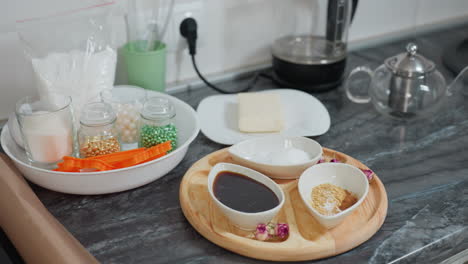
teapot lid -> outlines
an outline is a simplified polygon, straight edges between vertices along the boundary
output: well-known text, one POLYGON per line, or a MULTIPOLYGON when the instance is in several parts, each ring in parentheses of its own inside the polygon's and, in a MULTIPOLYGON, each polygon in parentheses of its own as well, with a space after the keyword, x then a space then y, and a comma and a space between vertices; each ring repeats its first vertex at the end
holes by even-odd
POLYGON ((387 67, 391 69, 394 74, 405 77, 415 77, 419 76, 424 75, 433 71, 435 67, 434 63, 421 55, 417 54, 417 45, 413 43, 409 43, 406 48, 407 51, 390 58, 386 59, 385 64, 387 67))

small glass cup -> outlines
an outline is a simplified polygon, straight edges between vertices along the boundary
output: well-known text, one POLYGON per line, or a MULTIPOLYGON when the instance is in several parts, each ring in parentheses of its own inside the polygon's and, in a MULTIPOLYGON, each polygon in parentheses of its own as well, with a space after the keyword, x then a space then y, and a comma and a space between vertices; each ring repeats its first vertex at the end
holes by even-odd
POLYGON ((147 92, 143 89, 135 86, 116 86, 112 89, 101 92, 101 98, 103 102, 110 104, 116 113, 117 117, 116 123, 116 127, 119 133, 122 150, 126 150, 133 149, 138 147, 138 126, 140 118, 140 111, 147 96, 147 92))
POLYGON ((56 163, 62 160, 63 156, 70 156, 74 154, 74 146, 75 130, 71 104, 72 100, 71 97, 57 94, 51 94, 44 97, 27 97, 23 98, 17 102, 15 110, 17 117, 27 156, 32 164, 39 167, 49 169, 54 167, 56 163))

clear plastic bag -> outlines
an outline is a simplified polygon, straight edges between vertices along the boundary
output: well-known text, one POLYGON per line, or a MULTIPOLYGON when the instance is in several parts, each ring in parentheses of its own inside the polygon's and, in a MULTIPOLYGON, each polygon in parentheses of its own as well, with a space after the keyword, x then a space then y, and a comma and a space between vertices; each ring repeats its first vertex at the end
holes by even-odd
POLYGON ((28 19, 17 22, 17 29, 26 55, 30 60, 36 77, 38 93, 42 98, 54 93, 71 96, 73 101, 73 108, 76 121, 78 121, 81 108, 86 103, 98 100, 101 91, 112 88, 114 83, 117 54, 112 41, 112 11, 114 6, 113 2, 98 5, 65 12, 48 17, 28 19))
POLYGON ((173 12, 175 1, 173 0, 153 0, 149 1, 145 0, 128 0, 128 13, 126 17, 127 21, 128 41, 136 44, 129 47, 137 52, 145 52, 154 50, 158 50, 159 45, 164 41, 165 34, 167 31, 170 19, 173 12))

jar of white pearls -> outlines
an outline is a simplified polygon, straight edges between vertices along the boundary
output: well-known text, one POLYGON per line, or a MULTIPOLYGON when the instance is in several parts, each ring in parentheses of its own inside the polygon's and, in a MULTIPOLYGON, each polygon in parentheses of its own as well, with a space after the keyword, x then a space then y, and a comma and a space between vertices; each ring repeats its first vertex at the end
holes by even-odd
POLYGON ((117 116, 116 127, 120 135, 120 142, 123 150, 133 149, 138 147, 139 135, 138 126, 140 118, 140 111, 147 96, 146 91, 140 87, 123 85, 121 86, 116 86, 110 90, 106 90, 101 93, 101 97, 103 101, 110 104, 113 108, 117 116))

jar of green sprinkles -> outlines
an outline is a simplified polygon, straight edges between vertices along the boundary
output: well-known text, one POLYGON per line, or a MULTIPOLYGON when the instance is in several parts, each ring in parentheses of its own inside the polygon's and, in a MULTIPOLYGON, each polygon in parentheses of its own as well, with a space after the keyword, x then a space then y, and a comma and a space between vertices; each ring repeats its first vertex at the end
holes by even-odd
POLYGON ((139 147, 143 147, 148 148, 153 146, 170 140, 172 147, 171 152, 177 147, 177 129, 174 122, 176 114, 175 109, 170 100, 164 97, 150 97, 145 102, 140 112, 141 118, 139 128, 139 147))

